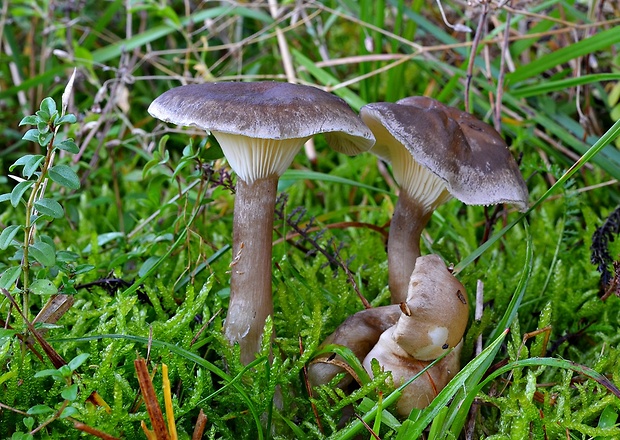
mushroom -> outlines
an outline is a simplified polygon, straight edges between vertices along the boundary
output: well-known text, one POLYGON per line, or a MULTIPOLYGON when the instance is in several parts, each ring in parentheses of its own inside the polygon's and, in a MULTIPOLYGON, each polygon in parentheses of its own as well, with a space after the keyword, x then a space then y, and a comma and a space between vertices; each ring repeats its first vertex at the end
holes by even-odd
MULTIPOLYGON (((396 412, 403 417, 407 417, 413 408, 422 409, 429 405, 432 401, 457 373, 460 369, 460 356, 463 345, 461 341, 451 352, 408 385, 404 389, 396 404, 396 412)), ((383 370, 391 372, 394 386, 398 387, 427 367, 433 361, 421 361, 411 356, 391 338, 388 331, 382 334, 379 341, 363 362, 364 367, 372 377, 372 372, 370 364, 372 359, 377 359, 383 370)))
POLYGON ((231 167, 238 174, 233 224, 233 237, 229 308, 225 323, 225 334, 230 343, 239 343, 242 363, 246 364, 252 361, 260 345, 266 318, 273 313, 271 277, 273 220, 278 180, 306 141, 318 133, 324 133, 328 144, 337 151, 350 155, 368 150, 374 143, 373 135, 343 99, 314 87, 274 82, 221 82, 177 87, 164 93, 153 101, 148 110, 151 115, 166 122, 187 126, 195 126, 211 132, 218 141, 231 167))
POLYGON ((407 301, 400 305, 401 313, 397 323, 382 333, 378 341, 364 359, 363 366, 372 376, 371 360, 376 359, 383 370, 392 372, 392 377, 396 386, 411 378, 448 349, 453 348, 452 352, 432 367, 422 376, 406 387, 397 405, 398 412, 402 415, 407 415, 413 407, 422 408, 428 405, 458 371, 461 347, 469 316, 469 310, 465 288, 451 273, 438 255, 426 255, 418 258, 409 283, 407 301))
POLYGON ((407 286, 417 258, 420 254, 419 244, 421 233, 436 208, 453 196, 467 204, 484 205, 511 203, 524 212, 527 208, 527 188, 516 163, 502 138, 493 128, 470 115, 426 97, 409 97, 394 103, 372 103, 361 108, 360 115, 378 140, 370 151, 383 160, 391 163, 394 177, 401 188, 393 216, 388 239, 388 260, 389 284, 394 305, 403 302, 407 294, 407 286))
MULTIPOLYGON (((339 345, 349 348, 361 363, 377 342, 381 334, 396 323, 401 314, 399 305, 390 305, 362 310, 350 316, 329 336, 322 342, 320 348, 333 344, 339 345)), ((324 355, 314 359, 308 367, 308 380, 312 386, 317 386, 327 384, 338 374, 348 369, 343 359, 339 356, 332 356, 324 355)), ((353 377, 349 374, 338 383, 339 388, 344 388, 352 382, 353 377)))
MULTIPOLYGON (((450 272, 438 255, 426 255, 418 258, 409 283, 407 301, 402 303, 362 310, 349 317, 329 336, 322 343, 320 348, 332 344, 342 345, 350 349, 361 362, 377 344, 382 334, 389 333, 391 338, 409 354, 418 360, 430 361, 439 357, 447 348, 454 347, 459 343, 466 329, 469 313, 465 288, 450 272)), ((342 359, 325 355, 314 359, 308 369, 309 382, 314 386, 326 384, 337 374, 345 370, 342 359)), ((349 384, 352 378, 348 376, 338 384, 342 388, 349 384)))

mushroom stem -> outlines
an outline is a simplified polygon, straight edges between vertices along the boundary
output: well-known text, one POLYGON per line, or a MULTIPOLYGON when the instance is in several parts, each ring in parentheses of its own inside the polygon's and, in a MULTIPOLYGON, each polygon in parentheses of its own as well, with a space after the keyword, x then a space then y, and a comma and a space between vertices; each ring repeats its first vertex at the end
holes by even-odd
POLYGON ((422 231, 428 222, 432 214, 432 208, 429 212, 415 199, 411 197, 407 191, 401 189, 391 222, 387 245, 389 280, 392 304, 398 304, 406 301, 407 297, 409 281, 415 267, 416 260, 420 255, 420 238, 422 231))
POLYGON ((231 264, 230 298, 229 307, 225 324, 225 335, 231 344, 239 343, 242 363, 247 364, 253 361, 259 349, 266 318, 273 314, 271 269, 272 261, 272 236, 278 176, 274 175, 267 178, 255 180, 251 185, 238 177, 237 181, 233 225, 233 260, 231 264))

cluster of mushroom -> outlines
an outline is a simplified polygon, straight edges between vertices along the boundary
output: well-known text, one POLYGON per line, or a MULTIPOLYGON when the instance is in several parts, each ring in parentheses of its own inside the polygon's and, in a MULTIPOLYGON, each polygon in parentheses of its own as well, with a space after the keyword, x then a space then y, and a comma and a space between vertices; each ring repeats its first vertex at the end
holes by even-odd
MULTIPOLYGON (((326 342, 336 342, 350 347, 370 372, 370 360, 376 358, 385 369, 391 371, 395 380, 407 378, 449 348, 457 347, 436 366, 443 366, 429 373, 429 385, 436 393, 459 369, 459 344, 465 329, 468 313, 465 290, 437 256, 420 257, 419 245, 420 235, 435 208, 453 196, 468 204, 513 203, 521 209, 526 209, 527 190, 515 162, 502 139, 493 129, 470 115, 423 97, 407 98, 396 103, 377 103, 365 105, 358 116, 342 99, 314 87, 275 82, 231 83, 224 82, 176 87, 162 94, 149 106, 149 113, 158 119, 179 125, 198 127, 214 134, 238 179, 233 220, 233 260, 231 264, 230 301, 224 331, 231 344, 239 343, 242 363, 252 362, 259 348, 265 321, 272 314, 271 257, 274 208, 278 179, 289 166, 305 142, 322 132, 331 148, 348 155, 369 151, 392 164, 394 176, 400 186, 400 194, 391 224, 388 245, 389 282, 393 305, 362 311, 345 321, 326 342), (446 328, 445 323, 459 321, 455 328, 446 328)), ((310 367, 313 384, 327 383, 341 369, 335 365, 316 363, 310 367)), ((429 398, 412 397, 415 406, 426 405, 429 398)), ((399 404, 399 409, 404 415, 407 405, 399 404)))

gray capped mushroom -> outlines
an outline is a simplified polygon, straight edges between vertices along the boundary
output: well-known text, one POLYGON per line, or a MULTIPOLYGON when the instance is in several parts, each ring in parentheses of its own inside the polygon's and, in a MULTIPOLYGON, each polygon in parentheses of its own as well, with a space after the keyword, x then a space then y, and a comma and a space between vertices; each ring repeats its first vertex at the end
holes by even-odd
POLYGON ((522 211, 526 211, 528 195, 527 188, 515 161, 502 138, 493 128, 470 115, 426 97, 409 97, 394 103, 372 103, 361 108, 360 115, 373 132, 377 141, 371 152, 391 164, 395 180, 400 186, 400 192, 391 223, 388 241, 388 259, 389 283, 393 303, 403 302, 406 298, 408 282, 420 252, 419 245, 421 233, 436 208, 453 196, 466 204, 483 205, 510 203, 522 211))
POLYGON ((323 133, 329 145, 337 151, 350 155, 368 150, 374 143, 373 135, 360 119, 342 99, 315 87, 273 82, 221 82, 177 87, 164 93, 153 101, 148 110, 151 115, 166 122, 187 126, 195 126, 213 134, 218 141, 231 167, 237 175, 237 182, 233 226, 233 237, 229 307, 225 323, 225 334, 229 341, 240 345, 242 363, 252 362, 259 347, 266 318, 273 314, 271 272, 273 222, 278 178, 289 166, 305 142, 316 134, 323 133))

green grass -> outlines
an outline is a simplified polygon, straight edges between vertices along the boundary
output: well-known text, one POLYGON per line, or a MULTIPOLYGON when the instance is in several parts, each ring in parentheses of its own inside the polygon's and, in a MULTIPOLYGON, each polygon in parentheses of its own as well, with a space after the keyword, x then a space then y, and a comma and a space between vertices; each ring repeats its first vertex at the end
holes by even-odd
MULTIPOLYGON (((0 284, 17 300, 0 299, 0 438, 79 438, 76 421, 117 438, 146 438, 139 422, 150 424, 132 361, 146 357, 162 407, 161 363, 168 364, 178 437, 190 439, 200 410, 208 416, 204 438, 374 438, 369 428, 380 438, 619 438, 620 387, 620 298, 600 300, 599 275, 589 258, 593 233, 620 203, 615 179, 620 178, 616 89, 620 78, 618 32, 611 5, 590 12, 581 2, 552 0, 512 11, 489 9, 488 31, 473 48, 474 35, 453 32, 445 25, 434 2, 368 1, 281 2, 276 19, 265 3, 205 3, 195 9, 182 2, 104 3, 87 1, 81 8, 42 1, 26 3, 10 0, 0 6, 0 190, 0 202, 0 284), (255 363, 245 367, 221 334, 228 304, 233 195, 229 189, 230 176, 220 149, 201 132, 190 129, 177 130, 152 119, 145 110, 154 98, 174 85, 215 80, 286 80, 285 57, 278 44, 276 26, 286 41, 296 81, 333 91, 357 110, 365 104, 423 94, 463 109, 466 103, 477 117, 497 126, 518 159, 530 192, 531 210, 521 215, 506 207, 493 217, 493 208, 469 207, 453 199, 436 212, 423 235, 422 253, 437 253, 454 266, 474 305, 478 281, 483 282, 484 311, 476 320, 473 305, 462 357, 463 369, 429 407, 399 421, 390 405, 400 392, 379 374, 350 395, 333 386, 337 380, 308 394, 303 372, 325 337, 363 305, 343 270, 314 249, 314 242, 349 268, 361 293, 374 307, 389 303, 385 239, 396 200, 395 188, 370 153, 350 158, 332 152, 321 137, 316 139, 316 160, 300 154, 278 187, 286 195, 285 216, 300 208, 296 223, 316 226, 306 238, 295 235, 285 218, 276 218, 273 253, 274 341, 266 339, 255 363), (52 166, 69 166, 79 177, 80 189, 57 174, 41 191, 62 206, 47 202, 49 217, 37 219, 33 263, 21 271, 24 236, 27 207, 13 192, 23 168, 8 169, 18 158, 47 153, 41 145, 20 139, 28 127, 18 126, 49 95, 59 104, 74 67, 78 70, 66 113, 76 114, 77 123, 62 125, 57 136, 74 139, 77 151, 57 151, 52 166), (57 322, 38 323, 43 341, 22 344, 26 324, 17 307, 31 320, 49 303, 51 289, 70 296, 57 322), (35 292, 26 298, 19 291, 25 276, 35 292), (64 369, 49 359, 55 352, 71 366, 64 369), (350 407, 358 416, 343 424, 340 417, 350 407), (480 336, 486 349, 476 356, 475 345, 480 336), (510 42, 502 44, 505 27, 510 26, 510 42)), ((476 31, 482 6, 442 2, 449 22, 466 24, 476 31)), ((620 245, 613 241, 609 253, 618 259, 620 245)))

